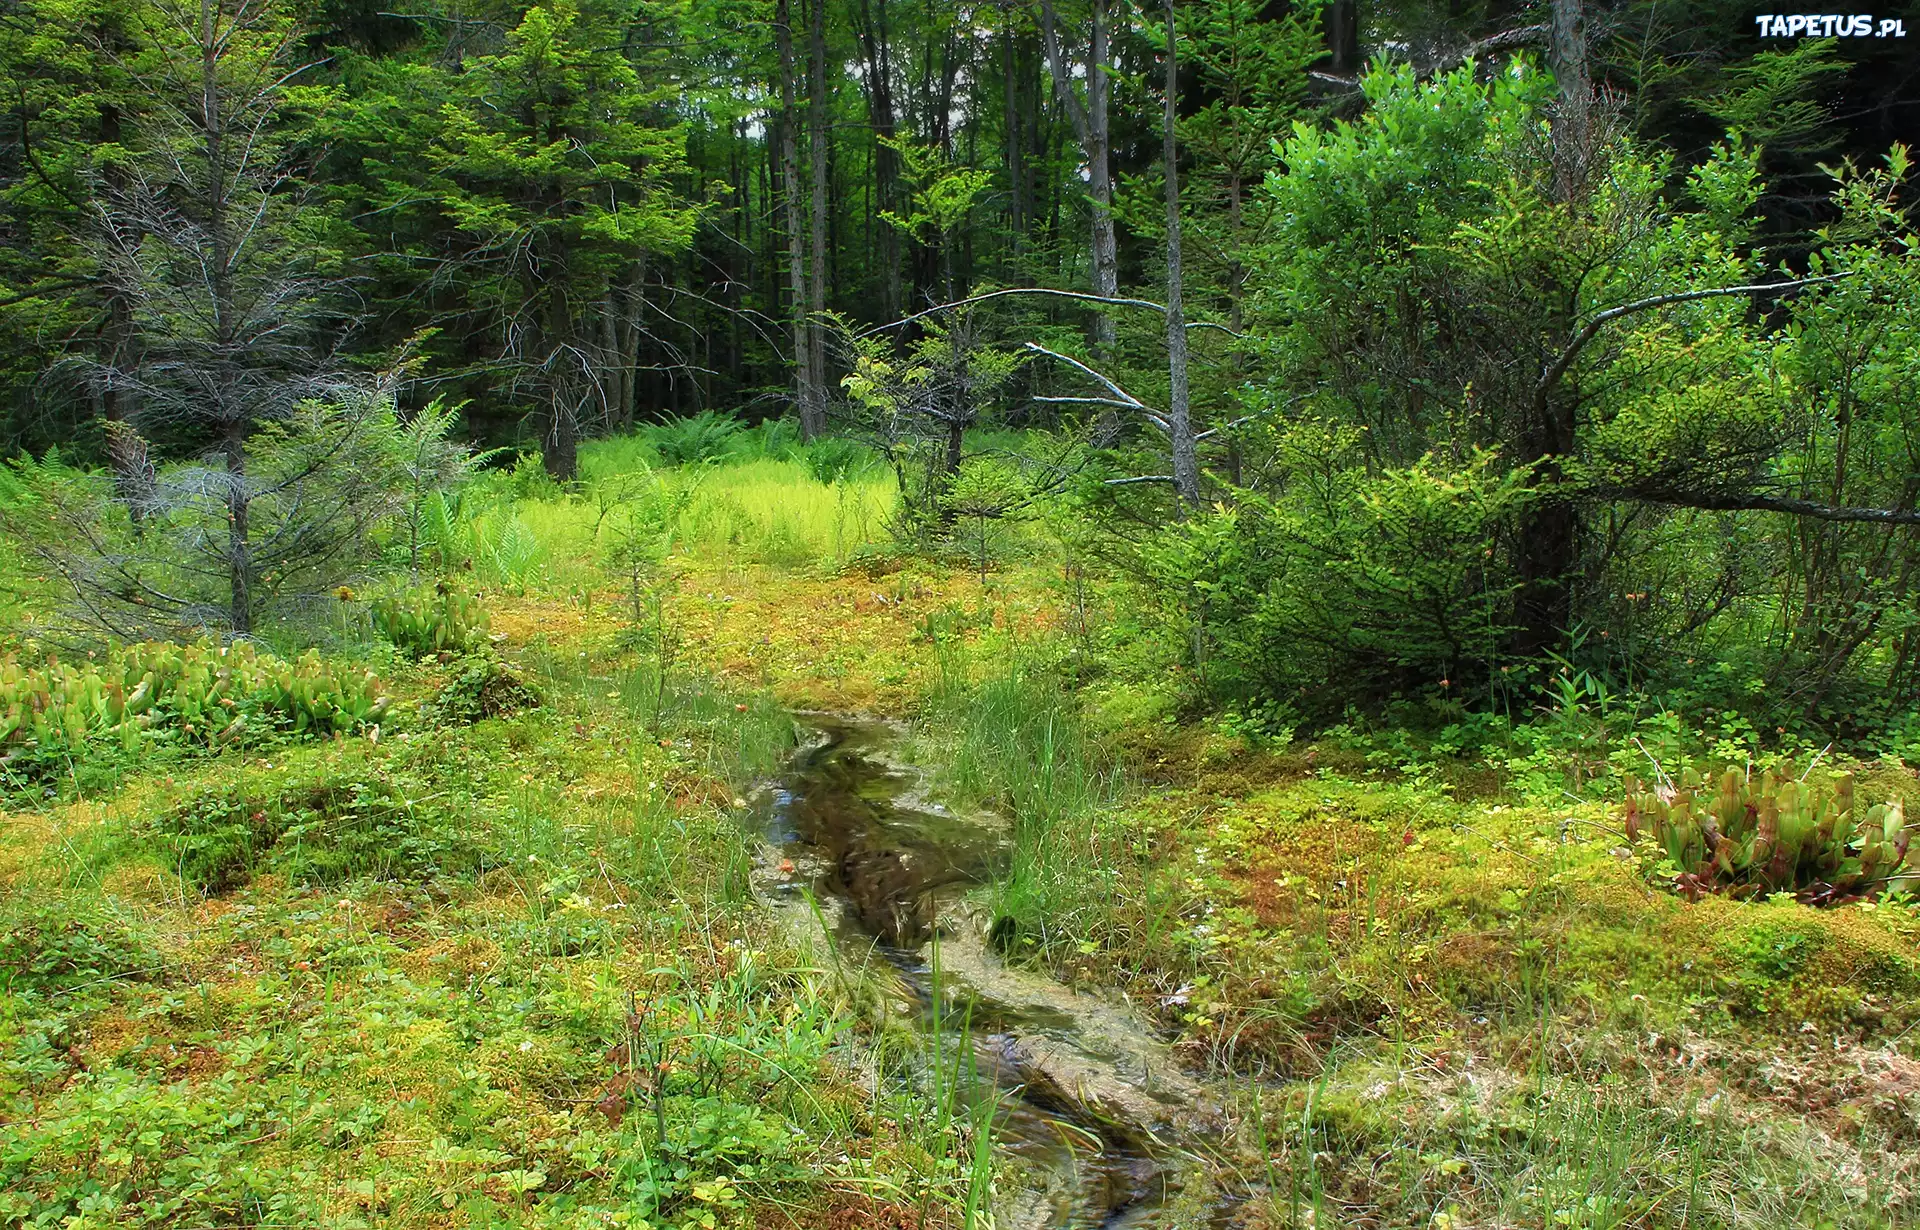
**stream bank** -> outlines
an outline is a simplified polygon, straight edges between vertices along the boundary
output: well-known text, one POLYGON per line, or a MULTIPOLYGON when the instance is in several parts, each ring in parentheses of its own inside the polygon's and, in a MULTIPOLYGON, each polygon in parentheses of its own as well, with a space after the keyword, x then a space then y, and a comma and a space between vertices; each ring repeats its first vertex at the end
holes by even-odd
POLYGON ((1017 1177, 1017 1191, 1001 1190, 996 1224, 1033 1230, 1225 1224, 1239 1202, 1218 1195, 1209 1161, 1228 1136, 1221 1101, 1177 1064, 1168 1045, 1122 1004, 1076 991, 1037 973, 1005 964, 993 950, 968 895, 1003 869, 1010 836, 1004 822, 993 815, 959 815, 928 795, 926 773, 896 755, 906 732, 878 720, 812 713, 800 715, 809 737, 784 771, 760 793, 755 815, 770 849, 758 876, 763 894, 802 927, 816 927, 815 904, 842 958, 885 973, 896 1010, 941 1047, 947 1033, 965 1036, 965 1067, 999 1102, 993 1126, 997 1171, 1017 1177))

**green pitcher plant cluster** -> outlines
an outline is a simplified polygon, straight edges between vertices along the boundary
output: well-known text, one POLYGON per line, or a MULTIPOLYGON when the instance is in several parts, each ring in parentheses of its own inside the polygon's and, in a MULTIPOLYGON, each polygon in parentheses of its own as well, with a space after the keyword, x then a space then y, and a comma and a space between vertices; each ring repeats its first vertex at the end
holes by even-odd
POLYGON ((1738 897, 1790 893, 1807 905, 1837 904, 1902 884, 1910 838, 1901 801, 1886 801, 1859 811, 1852 776, 1839 774, 1811 784, 1786 764, 1758 774, 1728 767, 1711 781, 1695 769, 1686 769, 1676 781, 1663 776, 1651 788, 1637 779, 1628 780, 1623 812, 1627 838, 1635 844, 1648 837, 1658 843, 1674 869, 1674 886, 1691 900, 1707 892, 1738 897))
POLYGON ((291 662, 260 651, 248 642, 176 644, 149 642, 110 649, 101 659, 67 663, 51 656, 43 665, 24 664, 12 655, 0 660, 0 766, 45 760, 104 745, 133 753, 147 740, 165 736, 214 747, 269 730, 318 735, 352 731, 384 720, 391 704, 374 673, 324 661, 314 650, 291 662))
POLYGON ((489 619, 479 597, 442 581, 428 587, 419 587, 376 598, 369 606, 374 630, 397 648, 420 658, 443 652, 462 653, 482 646, 489 632, 489 619))

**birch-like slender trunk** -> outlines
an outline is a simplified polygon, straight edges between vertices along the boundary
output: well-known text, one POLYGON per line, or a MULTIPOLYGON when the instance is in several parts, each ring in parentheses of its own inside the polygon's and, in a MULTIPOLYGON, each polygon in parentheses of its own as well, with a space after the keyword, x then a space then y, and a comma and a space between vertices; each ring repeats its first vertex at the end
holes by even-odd
POLYGON ((829 203, 829 142, 825 18, 826 0, 810 0, 809 108, 809 154, 811 162, 811 264, 808 291, 808 324, 809 368, 812 384, 802 402, 802 432, 808 439, 820 434, 826 427, 826 331, 822 320, 826 305, 829 203))
POLYGON ((1190 413, 1188 351, 1182 292, 1182 237, 1177 132, 1177 31, 1175 0, 1166 0, 1166 49, 1163 126, 1163 158, 1167 219, 1166 242, 1167 285, 1166 320, 1170 386, 1168 418, 1174 485, 1180 501, 1188 507, 1198 506, 1200 495, 1197 443, 1190 413))
MULTIPOLYGON (((1085 63, 1086 95, 1084 103, 1073 87, 1073 68, 1062 40, 1053 0, 1041 0, 1040 23, 1044 48, 1052 80, 1087 161, 1089 178, 1091 282, 1094 293, 1106 298, 1118 295, 1117 245, 1112 206, 1111 141, 1109 118, 1110 81, 1108 71, 1111 54, 1107 0, 1092 0, 1090 35, 1085 63)), ((1104 311, 1097 311, 1093 323, 1093 343, 1098 353, 1110 353, 1114 338, 1113 322, 1104 311)))

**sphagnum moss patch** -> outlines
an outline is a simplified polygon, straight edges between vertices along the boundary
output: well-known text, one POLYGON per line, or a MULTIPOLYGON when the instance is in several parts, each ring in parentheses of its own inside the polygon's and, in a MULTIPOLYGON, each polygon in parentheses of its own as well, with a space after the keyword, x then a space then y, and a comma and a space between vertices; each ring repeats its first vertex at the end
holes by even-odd
POLYGON ((5 1183, 0 1208, 9 1220, 292 1223, 312 1225, 530 1223, 708 1225, 759 1206, 827 1207, 888 1171, 888 1140, 868 1126, 897 1113, 839 1082, 840 1006, 830 983, 744 902, 733 882, 747 836, 730 819, 735 788, 705 775, 756 771, 785 744, 738 731, 768 721, 764 709, 708 695, 691 675, 671 685, 659 739, 633 737, 634 710, 592 674, 630 669, 607 660, 542 675, 544 707, 471 725, 402 725, 371 737, 220 758, 135 780, 105 809, 89 801, 9 819, 7 984, 0 1023, 5 1183), (608 1057, 623 1046, 651 1056, 647 1068, 608 1057))

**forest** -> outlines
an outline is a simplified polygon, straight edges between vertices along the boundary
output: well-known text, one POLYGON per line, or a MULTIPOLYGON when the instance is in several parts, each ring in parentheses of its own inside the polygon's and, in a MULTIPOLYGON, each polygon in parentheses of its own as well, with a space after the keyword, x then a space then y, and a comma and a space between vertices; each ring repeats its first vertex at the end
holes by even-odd
POLYGON ((1904 815, 1920 777, 1920 10, 1797 16, 1704 0, 409 0, 0 0, 0 1117, 0 1220, 23 1226, 620 1226, 659 1230, 1893 1227, 1920 1224, 1920 858, 1904 815))

